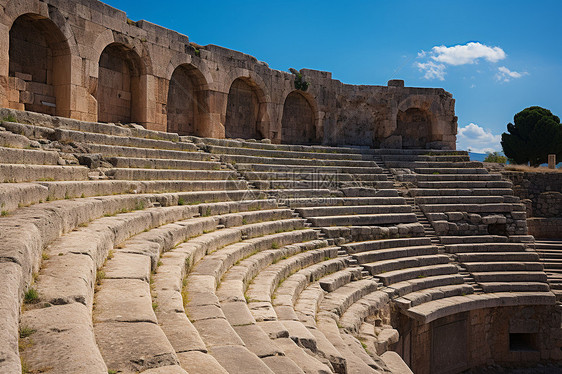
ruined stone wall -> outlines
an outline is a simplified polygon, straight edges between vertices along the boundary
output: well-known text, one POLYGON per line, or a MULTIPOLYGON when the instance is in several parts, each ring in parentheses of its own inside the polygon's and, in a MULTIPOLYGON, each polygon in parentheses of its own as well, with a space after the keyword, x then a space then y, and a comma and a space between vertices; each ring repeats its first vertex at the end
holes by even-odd
POLYGON ((412 320, 398 314, 396 324, 400 334, 400 341, 396 344, 396 349, 415 374, 440 374, 465 371, 472 368, 496 365, 520 367, 522 363, 529 365, 540 362, 561 360, 562 356, 562 339, 559 332, 561 314, 556 311, 554 306, 537 306, 533 307, 502 307, 472 310, 467 312, 459 313, 424 324, 412 320))
POLYGON ((509 171, 502 171, 503 176, 513 182, 514 194, 520 198, 526 205, 527 215, 528 219, 527 222, 529 233, 533 235, 537 238, 562 238, 562 173, 556 172, 531 172, 509 171))
MULTIPOLYGON (((303 100, 286 100, 296 90, 294 85, 295 75, 271 69, 266 64, 248 55, 213 45, 199 46, 190 42, 188 37, 145 21, 133 22, 121 11, 94 0, 26 0, 18 1, 0 0, 0 106, 8 108, 34 111, 87 121, 137 122, 150 129, 219 138, 229 136, 226 126, 228 116, 234 136, 270 138, 275 143, 294 141, 299 136, 292 114, 303 112, 303 100), (242 100, 241 96, 230 95, 233 83, 241 80, 247 84, 251 100, 242 100), (189 71, 186 90, 169 84, 178 69, 189 71), (34 69, 26 72, 24 61, 36 61, 34 69), (31 36, 23 41, 22 28, 31 36), (31 50, 25 46, 30 43, 40 47, 31 50), (190 111, 181 110, 182 104, 194 109, 190 111), (238 114, 229 116, 229 108, 238 114), (284 113, 287 119, 283 130, 284 113)), ((313 114, 307 114, 305 141, 312 143, 361 145, 379 147, 413 147, 454 148, 456 131, 453 98, 442 89, 403 88, 403 81, 390 81, 388 86, 351 86, 332 79, 330 73, 303 69, 299 72, 310 85, 306 92, 299 91, 310 105, 313 114), (411 139, 423 139, 417 144, 411 139)))

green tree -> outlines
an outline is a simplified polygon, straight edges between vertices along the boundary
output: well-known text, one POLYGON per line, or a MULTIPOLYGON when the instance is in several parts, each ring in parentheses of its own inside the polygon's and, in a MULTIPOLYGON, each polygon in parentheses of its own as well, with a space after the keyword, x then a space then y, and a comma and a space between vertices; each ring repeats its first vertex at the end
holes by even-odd
POLYGON ((548 110, 537 106, 533 106, 525 109, 514 116, 514 123, 509 123, 507 126, 508 133, 503 133, 501 142, 504 153, 510 160, 518 164, 526 164, 528 161, 533 167, 547 162, 548 154, 556 154, 559 160, 562 156, 562 128, 559 117, 555 116, 548 110))
POLYGON ((507 157, 500 155, 499 152, 488 152, 486 157, 484 160, 484 162, 491 163, 498 163, 503 164, 507 163, 507 157))

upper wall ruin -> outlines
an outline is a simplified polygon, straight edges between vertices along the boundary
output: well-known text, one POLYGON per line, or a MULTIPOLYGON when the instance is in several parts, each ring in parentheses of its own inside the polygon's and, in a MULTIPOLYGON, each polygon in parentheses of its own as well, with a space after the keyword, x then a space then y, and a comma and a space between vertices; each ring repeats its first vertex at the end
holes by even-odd
POLYGON ((266 64, 249 55, 213 45, 199 46, 189 42, 188 37, 146 21, 133 22, 121 11, 95 0, 66 1, 62 0, 0 0, 0 103, 3 107, 33 111, 88 121, 115 122, 136 122, 150 129, 211 137, 269 138, 275 143, 285 142, 360 145, 373 147, 454 149, 457 129, 453 96, 442 89, 406 88, 403 81, 393 80, 386 86, 361 86, 347 85, 331 78, 331 73, 306 69, 299 71, 310 87, 306 92, 295 90, 295 75, 271 69, 266 64))

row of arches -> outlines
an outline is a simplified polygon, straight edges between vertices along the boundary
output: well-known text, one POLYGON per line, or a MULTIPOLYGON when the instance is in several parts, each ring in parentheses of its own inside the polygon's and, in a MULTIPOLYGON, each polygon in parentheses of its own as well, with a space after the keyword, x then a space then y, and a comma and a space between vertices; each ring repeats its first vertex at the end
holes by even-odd
MULTIPOLYGON (((24 105, 25 110, 61 116, 69 116, 71 96, 71 53, 67 39, 51 19, 37 14, 26 14, 18 17, 11 26, 9 38, 9 76, 24 82, 25 88, 20 90, 19 103, 24 105)), ((97 119, 101 122, 142 122, 142 115, 146 101, 146 66, 137 52, 124 43, 114 41, 104 48, 99 58, 98 75, 94 85, 89 91, 97 102, 97 119)), ((194 65, 182 64, 175 68, 169 82, 164 109, 167 119, 167 131, 176 132, 182 135, 200 135, 206 133, 202 127, 209 124, 203 120, 211 112, 205 77, 194 65)), ((258 139, 271 136, 266 125, 269 119, 267 101, 262 88, 248 77, 234 79, 230 87, 223 116, 225 137, 234 138, 253 138, 258 139)), ((281 142, 309 144, 318 142, 316 123, 318 118, 316 104, 311 96, 299 91, 289 92, 284 102, 281 120, 281 142)))

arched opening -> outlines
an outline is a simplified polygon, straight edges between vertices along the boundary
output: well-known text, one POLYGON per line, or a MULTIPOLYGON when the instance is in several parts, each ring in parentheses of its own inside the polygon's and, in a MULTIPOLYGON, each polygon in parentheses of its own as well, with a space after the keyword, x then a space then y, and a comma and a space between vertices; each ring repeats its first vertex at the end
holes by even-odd
POLYGON ((431 116, 428 112, 418 108, 411 108, 404 111, 399 111, 397 117, 397 126, 395 134, 402 136, 402 148, 425 148, 427 143, 432 142, 432 125, 431 116))
POLYGON ((107 46, 101 54, 99 62, 99 70, 98 85, 95 96, 98 102, 98 122, 126 123, 139 121, 143 109, 141 103, 141 78, 143 71, 143 66, 140 58, 136 52, 122 44, 114 43, 107 46))
POLYGON ((232 84, 229 91, 227 103, 227 107, 225 125, 225 136, 228 138, 236 138, 253 139, 261 138, 258 127, 260 105, 256 88, 250 81, 241 78, 237 78, 232 84))
POLYGON ((287 144, 311 144, 316 142, 315 115, 314 111, 311 105, 304 95, 296 91, 292 91, 286 98, 283 109, 281 142, 287 144))
POLYGON ((170 80, 167 103, 167 131, 177 133, 180 135, 200 135, 200 128, 201 123, 200 116, 207 112, 202 93, 201 87, 204 83, 204 79, 195 67, 188 65, 181 65, 175 69, 170 80))
POLYGON ((18 96, 12 94, 14 104, 22 104, 25 110, 53 115, 70 116, 70 91, 71 59, 70 50, 66 38, 56 25, 50 19, 34 14, 25 14, 16 19, 9 32, 9 71, 10 87, 15 88, 18 96))

